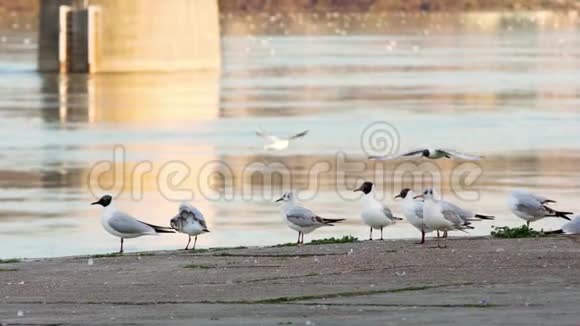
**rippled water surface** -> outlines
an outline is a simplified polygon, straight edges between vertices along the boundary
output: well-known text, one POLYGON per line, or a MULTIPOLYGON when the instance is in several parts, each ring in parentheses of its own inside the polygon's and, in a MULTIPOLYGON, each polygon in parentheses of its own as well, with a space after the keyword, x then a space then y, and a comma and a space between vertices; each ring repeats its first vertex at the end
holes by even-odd
MULTIPOLYGON (((174 215, 179 201, 193 194, 193 201, 205 214, 212 232, 199 238, 199 247, 277 244, 295 240, 296 234, 283 224, 274 199, 287 189, 298 189, 305 205, 325 217, 348 218, 347 223, 318 230, 305 239, 349 235, 366 238, 368 231, 359 218, 360 202, 352 190, 362 178, 376 181, 383 200, 400 215, 398 204, 392 198, 402 186, 422 187, 433 181, 445 198, 498 218, 492 223, 479 223, 471 235, 489 234, 492 225, 515 225, 521 223, 507 211, 506 196, 512 188, 528 188, 558 200, 557 208, 580 211, 580 96, 580 30, 577 15, 545 13, 506 14, 494 13, 446 14, 227 15, 222 17, 223 71, 205 72, 74 75, 39 74, 36 70, 36 17, 25 12, 7 13, 0 31, 0 239, 0 257, 33 257, 110 252, 118 249, 118 240, 107 234, 100 225, 100 209, 89 205, 99 193, 117 193, 117 206, 151 223, 164 224, 174 215), (374 149, 367 137, 377 121, 389 122, 387 148, 400 151, 426 145, 448 147, 485 155, 485 160, 472 164, 457 161, 376 163, 365 160, 366 153, 374 149), (274 153, 263 150, 261 141, 254 133, 259 127, 283 135, 309 129, 307 137, 292 144, 288 150, 274 153)), ((185 245, 185 235, 127 240, 126 247, 129 251, 180 248, 185 245)), ((418 232, 404 221, 385 230, 387 238, 418 237, 418 232)), ((535 224, 537 228, 556 228, 562 221, 548 218, 535 224)))

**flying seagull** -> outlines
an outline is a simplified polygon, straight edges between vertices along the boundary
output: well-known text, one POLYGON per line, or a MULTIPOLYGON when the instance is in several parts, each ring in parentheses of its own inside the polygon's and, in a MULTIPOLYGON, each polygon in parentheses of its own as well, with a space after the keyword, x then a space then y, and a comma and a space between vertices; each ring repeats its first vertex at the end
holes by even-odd
POLYGON ((189 203, 184 202, 180 204, 177 215, 170 220, 170 224, 173 229, 181 233, 187 234, 189 237, 185 250, 187 250, 191 241, 191 236, 195 236, 192 250, 194 250, 197 242, 198 235, 210 232, 205 221, 204 215, 197 209, 189 203))
POLYGON ((380 240, 383 240, 383 228, 395 223, 396 220, 400 220, 402 218, 394 217, 390 209, 381 202, 376 199, 374 195, 374 183, 366 181, 359 188, 352 190, 355 192, 359 191, 363 192, 362 203, 362 209, 361 216, 364 223, 370 227, 370 233, 369 240, 372 240, 373 229, 380 229, 381 233, 380 240))
POLYGON ((309 233, 320 227, 327 226, 333 226, 333 223, 337 223, 342 221, 345 219, 333 219, 323 218, 296 203, 295 195, 291 192, 287 192, 275 202, 283 202, 281 209, 281 214, 284 220, 290 228, 298 232, 298 239, 297 244, 304 244, 304 235, 309 233))
POLYGON ((123 212, 117 210, 112 204, 112 197, 109 195, 104 195, 97 201, 90 204, 93 205, 100 205, 104 207, 101 223, 106 231, 115 236, 121 238, 121 245, 119 253, 124 253, 123 249, 124 239, 134 238, 146 235, 156 235, 160 233, 175 233, 170 227, 157 226, 143 222, 123 212))
POLYGON ((482 158, 479 156, 468 154, 463 153, 449 149, 441 149, 425 148, 415 150, 405 153, 397 155, 377 156, 370 156, 367 158, 374 160, 391 160, 409 158, 419 158, 424 157, 430 159, 438 159, 445 158, 449 159, 472 160, 479 160, 482 158))
POLYGON ((273 135, 263 130, 258 130, 260 131, 256 131, 256 135, 263 138, 265 142, 264 149, 272 151, 278 151, 286 149, 289 145, 291 140, 294 140, 305 136, 308 134, 308 130, 303 131, 294 135, 287 137, 273 135))

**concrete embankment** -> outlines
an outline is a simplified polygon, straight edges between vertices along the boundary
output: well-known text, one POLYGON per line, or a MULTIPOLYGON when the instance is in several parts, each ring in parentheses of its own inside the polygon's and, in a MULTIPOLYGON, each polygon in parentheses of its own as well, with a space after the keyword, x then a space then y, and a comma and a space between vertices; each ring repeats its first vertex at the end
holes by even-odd
POLYGON ((167 322, 186 325, 217 324, 313 325, 342 324, 375 325, 391 323, 398 324, 545 324, 571 325, 579 322, 580 246, 565 238, 551 237, 532 239, 472 239, 450 240, 448 249, 431 248, 435 244, 417 245, 410 241, 381 241, 271 248, 217 249, 194 253, 181 250, 106 257, 72 257, 28 260, 0 264, 0 321, 10 324, 158 324, 167 322))

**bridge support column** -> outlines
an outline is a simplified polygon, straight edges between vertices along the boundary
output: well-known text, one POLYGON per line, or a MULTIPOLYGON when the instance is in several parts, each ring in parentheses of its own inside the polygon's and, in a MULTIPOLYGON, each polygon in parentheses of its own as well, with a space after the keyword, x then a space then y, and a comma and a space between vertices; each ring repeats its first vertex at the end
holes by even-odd
POLYGON ((42 0, 40 12, 38 62, 38 70, 49 72, 87 72, 91 73, 106 72, 166 71, 177 71, 203 69, 219 70, 221 59, 218 0, 42 0))

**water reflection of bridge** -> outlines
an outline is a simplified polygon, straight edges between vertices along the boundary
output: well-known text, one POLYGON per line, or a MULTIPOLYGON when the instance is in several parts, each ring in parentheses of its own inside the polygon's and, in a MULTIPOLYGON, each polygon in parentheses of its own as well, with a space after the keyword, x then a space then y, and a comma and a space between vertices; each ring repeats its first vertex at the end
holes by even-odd
POLYGON ((150 71, 177 71, 203 69, 217 69, 220 65, 220 38, 217 0, 176 0, 168 1, 146 0, 42 0, 40 4, 39 45, 39 70, 44 71, 105 72, 150 71))

